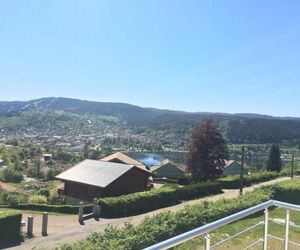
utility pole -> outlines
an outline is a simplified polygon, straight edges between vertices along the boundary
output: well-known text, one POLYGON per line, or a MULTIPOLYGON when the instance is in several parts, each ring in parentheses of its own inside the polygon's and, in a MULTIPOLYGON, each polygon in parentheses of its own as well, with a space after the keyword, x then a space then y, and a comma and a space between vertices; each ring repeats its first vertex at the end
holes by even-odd
POLYGON ((243 181, 244 176, 243 178, 244 172, 244 146, 242 146, 242 159, 241 163, 240 176, 240 189, 239 194, 242 195, 243 193, 243 189, 244 179, 243 181))
POLYGON ((294 175, 294 151, 292 154, 292 160, 291 173, 291 179, 293 179, 294 175))

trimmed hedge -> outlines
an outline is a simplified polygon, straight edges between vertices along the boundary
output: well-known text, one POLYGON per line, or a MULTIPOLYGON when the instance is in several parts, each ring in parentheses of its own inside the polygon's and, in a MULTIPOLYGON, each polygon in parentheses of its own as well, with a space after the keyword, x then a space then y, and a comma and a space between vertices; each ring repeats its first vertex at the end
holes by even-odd
POLYGON ((101 208, 101 217, 111 218, 131 216, 155 210, 161 208, 177 204, 181 202, 181 200, 188 200, 205 196, 213 194, 221 193, 221 186, 219 183, 210 182, 206 183, 199 183, 186 186, 182 188, 169 187, 158 189, 160 190, 154 190, 125 195, 117 197, 103 198, 99 199, 98 202, 101 208))
MULTIPOLYGON (((15 206, 16 209, 27 210, 39 211, 50 212, 60 213, 71 214, 78 214, 79 207, 78 206, 64 205, 56 205, 38 204, 17 204, 19 205, 15 206)), ((84 213, 91 213, 92 211, 92 205, 85 205, 84 208, 84 213)))
POLYGON ((178 189, 178 193, 180 201, 181 200, 189 200, 201 197, 208 196, 212 194, 215 194, 222 193, 221 183, 212 182, 208 182, 206 183, 199 183, 188 185, 184 187, 178 189))
POLYGON ((272 191, 273 195, 273 199, 285 202, 296 204, 300 205, 300 179, 294 179, 294 180, 282 182, 270 187, 272 191))
MULTIPOLYGON (((244 186, 250 186, 253 184, 254 184, 267 181, 278 178, 280 176, 278 172, 263 172, 259 173, 255 173, 247 175, 244 175, 244 186)), ((228 177, 223 177, 218 179, 218 181, 224 189, 238 189, 240 186, 240 176, 226 176, 228 177)))
POLYGON ((124 228, 108 227, 104 232, 94 233, 92 234, 84 240, 74 243, 61 246, 60 249, 65 250, 70 249, 74 250, 85 249, 103 249, 107 250, 112 249, 142 249, 149 246, 198 227, 229 215, 240 211, 268 200, 271 198, 271 192, 268 190, 263 190, 253 193, 248 193, 240 197, 228 200, 223 200, 215 202, 201 202, 197 205, 189 206, 177 212, 163 212, 151 217, 147 217, 143 222, 136 226, 126 224, 124 228))
POLYGON ((18 212, 10 211, 0 211, 0 244, 4 244, 11 241, 17 241, 21 239, 21 224, 22 214, 18 212))
POLYGON ((124 228, 110 227, 106 228, 104 232, 94 233, 85 239, 77 242, 61 246, 60 249, 65 250, 77 250, 85 249, 89 250, 96 249, 102 250, 117 249, 142 249, 149 246, 214 221, 261 203, 271 199, 277 199, 283 201, 295 203, 299 203, 300 183, 300 179, 280 183, 270 187, 264 187, 256 189, 255 192, 249 192, 243 195, 233 199, 226 199, 214 202, 200 202, 197 205, 189 206, 177 212, 163 212, 151 217, 147 217, 143 222, 136 226, 126 224, 124 228))
POLYGON ((179 203, 177 189, 171 188, 165 188, 160 190, 153 190, 149 191, 130 194, 117 197, 102 198, 98 200, 98 202, 101 208, 101 217, 107 217, 111 218, 116 217, 122 217, 134 215, 147 212, 179 203))

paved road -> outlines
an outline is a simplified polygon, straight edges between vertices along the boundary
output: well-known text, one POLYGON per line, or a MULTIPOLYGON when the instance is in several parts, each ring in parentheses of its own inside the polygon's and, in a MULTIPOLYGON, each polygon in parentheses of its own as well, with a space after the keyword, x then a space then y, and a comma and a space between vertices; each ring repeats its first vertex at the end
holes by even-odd
MULTIPOLYGON (((151 216, 166 211, 177 211, 184 208, 187 205, 192 205, 198 203, 201 201, 214 201, 226 198, 227 199, 237 197, 239 194, 239 190, 232 189, 230 190, 223 190, 224 193, 199 199, 189 201, 173 206, 156 210, 151 212, 135 216, 115 219, 101 219, 98 221, 91 219, 85 222, 85 225, 79 225, 78 220, 77 222, 78 217, 74 215, 50 215, 48 225, 49 225, 48 232, 49 236, 42 237, 40 232, 41 226, 41 215, 34 215, 34 231, 35 237, 31 239, 28 239, 20 245, 8 249, 13 250, 43 249, 50 249, 60 245, 60 244, 73 242, 84 238, 93 232, 103 231, 108 225, 123 226, 125 222, 129 222, 135 225, 141 222, 146 216, 151 216)), ((251 192, 256 188, 265 185, 272 185, 272 184, 290 179, 289 177, 285 177, 258 184, 250 187, 244 188, 245 192, 251 192)), ((25 220, 28 215, 24 214, 23 217, 25 220)))

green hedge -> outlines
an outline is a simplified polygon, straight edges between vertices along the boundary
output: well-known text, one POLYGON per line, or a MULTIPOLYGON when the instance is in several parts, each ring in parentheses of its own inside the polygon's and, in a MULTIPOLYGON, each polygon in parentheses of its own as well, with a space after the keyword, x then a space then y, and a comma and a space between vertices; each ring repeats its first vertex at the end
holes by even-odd
POLYGON ((253 193, 248 193, 240 197, 233 199, 214 202, 200 202, 198 205, 188 206, 184 209, 174 213, 172 212, 163 212, 157 215, 151 217, 147 217, 143 222, 136 226, 128 224, 123 228, 109 227, 103 232, 94 233, 82 241, 61 246, 61 249, 65 250, 70 249, 74 250, 83 249, 134 249, 141 249, 193 229, 229 215, 240 211, 268 200, 271 198, 271 192, 268 190, 263 190, 253 193))
POLYGON ((296 204, 300 205, 300 179, 295 179, 291 181, 287 181, 279 183, 271 187, 270 187, 273 193, 273 199, 285 202, 296 204))
MULTIPOLYGON (((244 186, 250 186, 253 184, 267 181, 278 178, 280 176, 278 172, 261 172, 259 173, 253 173, 248 175, 244 175, 244 186)), ((223 177, 218 179, 218 182, 221 184, 222 188, 229 189, 236 189, 240 187, 240 176, 226 176, 228 177, 223 177)))
POLYGON ((171 188, 166 188, 159 190, 154 190, 126 195, 121 196, 117 197, 103 198, 99 199, 98 202, 101 208, 101 217, 122 217, 134 215, 147 212, 164 207, 170 206, 179 203, 177 189, 171 188))
POLYGON ((21 236, 21 233, 20 233, 22 214, 18 212, 10 211, 0 211, 0 244, 4 244, 11 241, 16 241, 20 240, 21 236))
POLYGON ((99 199, 98 202, 101 208, 101 217, 105 217, 110 218, 130 216, 147 212, 180 203, 182 199, 183 200, 188 200, 205 196, 213 194, 221 193, 221 185, 218 183, 209 182, 207 183, 199 183, 186 186, 182 188, 176 188, 173 186, 145 192, 141 192, 117 197, 103 198, 99 199))
POLYGON ((221 184, 220 183, 212 182, 209 182, 205 183, 199 183, 188 185, 184 187, 178 189, 179 199, 182 200, 189 200, 205 196, 208 196, 212 194, 217 194, 222 192, 221 184))
POLYGON ((255 192, 249 192, 243 195, 233 199, 226 199, 214 202, 200 202, 197 205, 189 206, 177 212, 163 212, 157 215, 151 217, 147 217, 143 222, 136 226, 126 224, 124 228, 110 227, 106 228, 104 232, 94 233, 82 241, 61 246, 60 249, 65 250, 74 250, 85 249, 89 250, 96 249, 115 249, 134 249, 141 249, 183 233, 206 224, 261 203, 271 199, 276 199, 287 202, 295 203, 299 203, 300 181, 298 179, 280 183, 270 187, 264 187, 256 189, 255 192))
MULTIPOLYGON (((64 205, 56 205, 38 204, 18 204, 15 208, 23 210, 31 210, 36 211, 53 212, 58 213, 73 214, 78 214, 78 210, 79 210, 78 206, 64 205)), ((84 206, 84 213, 91 213, 92 211, 92 205, 88 205, 84 206)))

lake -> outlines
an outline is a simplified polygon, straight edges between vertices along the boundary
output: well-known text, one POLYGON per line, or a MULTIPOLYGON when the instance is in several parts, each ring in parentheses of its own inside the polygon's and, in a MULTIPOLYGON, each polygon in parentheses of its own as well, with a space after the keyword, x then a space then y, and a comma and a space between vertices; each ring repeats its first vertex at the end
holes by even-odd
POLYGON ((182 152, 126 152, 127 155, 140 162, 149 167, 150 167, 161 162, 162 160, 167 159, 168 159, 176 163, 180 163, 180 164, 184 163, 185 159, 184 153, 182 152))

